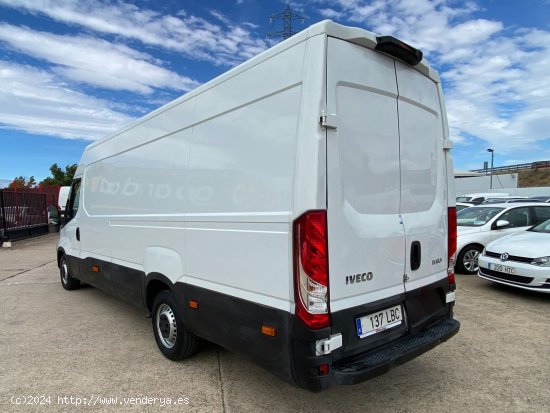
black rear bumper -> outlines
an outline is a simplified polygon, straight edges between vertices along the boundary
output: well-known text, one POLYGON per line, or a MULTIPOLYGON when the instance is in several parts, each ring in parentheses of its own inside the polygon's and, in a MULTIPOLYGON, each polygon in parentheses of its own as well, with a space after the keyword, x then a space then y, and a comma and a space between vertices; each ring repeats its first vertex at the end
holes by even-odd
POLYGON ((381 374, 420 355, 448 339, 458 332, 460 323, 452 318, 453 303, 446 303, 446 295, 449 288, 446 280, 403 294, 331 313, 331 326, 316 330, 307 328, 296 316, 285 311, 192 285, 177 282, 174 286, 174 292, 180 303, 186 327, 197 336, 216 343, 232 351, 246 354, 258 364, 286 381, 312 391, 320 391, 334 384, 355 384, 381 374), (356 328, 356 318, 401 304, 405 317, 402 325, 364 338, 358 336, 356 328), (327 354, 317 355, 316 342, 337 334, 342 335, 342 346, 327 354), (276 329, 276 336, 262 334, 262 326, 269 326, 276 329), (191 309, 187 304, 191 299, 200 302, 200 308, 191 309))
POLYGON ((453 336, 459 331, 460 325, 458 321, 451 318, 447 318, 426 329, 419 333, 407 335, 371 351, 346 360, 341 364, 334 367, 334 379, 337 384, 355 384, 384 373, 398 365, 403 364, 412 359, 435 347, 453 336))

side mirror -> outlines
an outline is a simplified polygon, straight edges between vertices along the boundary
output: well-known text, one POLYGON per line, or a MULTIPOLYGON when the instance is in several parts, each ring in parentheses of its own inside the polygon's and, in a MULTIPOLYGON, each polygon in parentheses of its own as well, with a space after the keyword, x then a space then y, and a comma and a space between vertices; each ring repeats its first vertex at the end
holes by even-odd
POLYGON ((67 208, 66 207, 65 211, 61 211, 59 221, 61 229, 62 228, 65 226, 70 219, 70 217, 68 217, 69 213, 67 208))
POLYGON ((496 229, 502 229, 510 225, 510 222, 506 220, 498 220, 496 223, 496 229))

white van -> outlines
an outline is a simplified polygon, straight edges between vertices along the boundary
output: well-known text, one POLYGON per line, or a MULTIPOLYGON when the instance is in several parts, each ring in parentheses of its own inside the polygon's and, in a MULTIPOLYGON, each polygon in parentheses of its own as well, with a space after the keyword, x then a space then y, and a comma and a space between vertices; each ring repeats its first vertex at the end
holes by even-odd
POLYGON ((61 211, 64 212, 65 210, 71 186, 61 186, 59 189, 58 202, 58 206, 61 211))
POLYGON ((316 392, 334 383, 354 384, 380 374, 423 353, 457 333, 460 324, 453 318, 455 279, 456 220, 454 180, 446 116, 438 75, 421 56, 421 52, 395 39, 325 21, 315 25, 150 114, 117 133, 87 147, 75 175, 69 202, 67 222, 61 233, 58 255, 62 285, 71 290, 84 281, 150 311, 156 341, 163 355, 176 361, 195 353, 199 337, 245 355, 283 379, 316 392))

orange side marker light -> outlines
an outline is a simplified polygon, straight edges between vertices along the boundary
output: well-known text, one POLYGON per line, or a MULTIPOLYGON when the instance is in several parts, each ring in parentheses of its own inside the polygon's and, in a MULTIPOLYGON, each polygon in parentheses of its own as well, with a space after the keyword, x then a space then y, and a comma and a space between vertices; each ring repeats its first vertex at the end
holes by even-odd
POLYGON ((277 335, 277 329, 274 327, 266 325, 261 326, 261 330, 262 334, 269 336, 274 337, 277 335))

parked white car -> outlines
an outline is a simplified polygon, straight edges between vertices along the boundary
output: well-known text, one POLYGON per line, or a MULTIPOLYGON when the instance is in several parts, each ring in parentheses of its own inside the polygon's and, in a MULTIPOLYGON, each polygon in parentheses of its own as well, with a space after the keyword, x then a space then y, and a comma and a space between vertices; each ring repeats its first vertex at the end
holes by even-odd
POLYGON ((464 202, 468 203, 479 204, 483 203, 486 199, 491 198, 501 198, 508 197, 511 195, 508 193, 472 193, 463 195, 455 197, 457 202, 464 202))
POLYGON ((468 208, 473 206, 476 204, 469 203, 457 202, 456 205, 456 209, 457 213, 462 210, 466 208, 468 208))
POLYGON ((474 274, 478 272, 478 257, 486 245, 490 242, 511 234, 524 231, 530 227, 550 218, 550 204, 525 202, 527 203, 507 203, 479 205, 465 209, 457 213, 458 238, 457 243, 457 273, 474 274))
POLYGON ((501 238, 488 244, 479 259, 479 271, 478 275, 482 278, 498 283, 528 290, 546 293, 550 293, 550 218, 526 231, 501 238))

